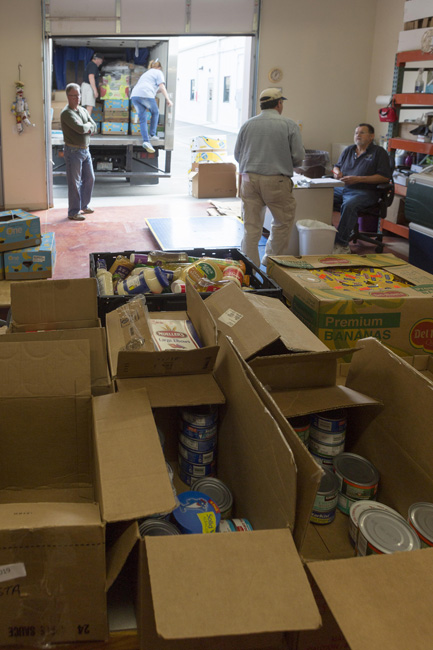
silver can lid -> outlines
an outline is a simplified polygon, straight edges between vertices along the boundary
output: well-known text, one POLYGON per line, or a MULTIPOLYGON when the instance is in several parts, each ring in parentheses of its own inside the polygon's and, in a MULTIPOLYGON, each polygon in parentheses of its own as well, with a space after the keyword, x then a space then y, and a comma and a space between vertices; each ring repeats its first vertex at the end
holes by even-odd
POLYGON ((379 481, 379 473, 375 466, 369 461, 363 457, 353 453, 343 452, 334 458, 333 462, 334 468, 341 476, 362 486, 376 485, 379 481))
POLYGON ((327 468, 323 468, 324 472, 317 493, 324 496, 332 494, 338 491, 339 485, 338 479, 335 474, 331 469, 327 468))
POLYGON ((416 530, 429 542, 433 544, 433 503, 425 502, 417 502, 410 506, 408 514, 409 521, 416 530))
POLYGON ((358 500, 352 503, 350 507, 349 515, 354 524, 358 526, 359 519, 362 513, 368 510, 380 510, 390 512, 398 516, 404 520, 398 512, 390 507, 380 502, 369 500, 363 499, 365 500, 358 500))
POLYGON ((154 519, 146 519, 141 521, 139 525, 139 531, 142 537, 147 536, 156 536, 177 535, 181 534, 179 530, 175 525, 170 522, 164 520, 154 519))
POLYGON ((217 478, 211 477, 202 477, 193 483, 193 489, 204 493, 205 494, 216 503, 222 513, 223 513, 231 509, 233 505, 233 497, 231 492, 227 485, 217 478))
POLYGON ((366 540, 372 544, 377 550, 383 553, 391 553, 399 551, 407 551, 416 550, 421 548, 420 541, 416 533, 403 518, 398 515, 382 510, 373 509, 365 511, 360 515, 359 522, 359 530, 366 540))

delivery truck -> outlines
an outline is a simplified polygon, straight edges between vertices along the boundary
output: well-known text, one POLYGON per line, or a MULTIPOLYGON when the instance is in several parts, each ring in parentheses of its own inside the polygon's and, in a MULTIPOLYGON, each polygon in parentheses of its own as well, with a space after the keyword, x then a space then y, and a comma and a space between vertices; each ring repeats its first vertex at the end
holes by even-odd
POLYGON ((101 66, 100 95, 91 115, 98 124, 98 133, 91 138, 90 148, 96 179, 107 178, 125 178, 131 185, 158 184, 160 178, 170 177, 174 134, 174 111, 176 84, 177 54, 178 38, 114 37, 73 37, 54 38, 51 45, 52 59, 51 131, 53 183, 64 183, 66 174, 63 152, 64 142, 60 122, 60 112, 66 104, 65 86, 72 81, 81 85, 85 67, 95 52, 103 55, 104 59, 101 66), (160 93, 156 97, 159 107, 159 118, 157 131, 160 141, 155 147, 155 153, 149 153, 143 149, 138 117, 130 100, 131 91, 141 75, 145 72, 150 61, 157 59, 161 62, 168 94, 174 105, 169 107, 160 93))

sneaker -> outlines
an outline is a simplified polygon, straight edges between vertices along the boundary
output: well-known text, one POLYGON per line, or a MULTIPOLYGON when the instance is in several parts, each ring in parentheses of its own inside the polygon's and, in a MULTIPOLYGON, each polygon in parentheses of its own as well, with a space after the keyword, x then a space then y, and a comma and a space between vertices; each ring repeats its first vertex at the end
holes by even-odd
POLYGON ((150 153, 154 153, 155 151, 155 150, 150 143, 151 142, 143 142, 142 145, 145 150, 150 153))
POLYGON ((151 143, 155 143, 157 144, 161 142, 161 140, 158 135, 155 135, 150 137, 150 141, 151 143))
POLYGON ((85 217, 81 214, 77 214, 69 216, 68 217, 69 220, 80 221, 86 220, 85 219, 85 217))
POLYGON ((346 246, 341 244, 335 243, 332 253, 335 254, 351 254, 351 250, 349 245, 346 246))
POLYGON ((94 210, 90 208, 88 208, 81 210, 80 213, 83 214, 93 214, 94 212, 94 210))

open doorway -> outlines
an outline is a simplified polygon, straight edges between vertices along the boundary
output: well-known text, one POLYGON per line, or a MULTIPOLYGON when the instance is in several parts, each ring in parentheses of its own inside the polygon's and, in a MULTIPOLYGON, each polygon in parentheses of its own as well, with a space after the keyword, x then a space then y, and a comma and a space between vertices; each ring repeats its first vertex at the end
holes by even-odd
MULTIPOLYGON (((144 185, 127 182, 120 177, 97 178, 93 195, 94 201, 101 202, 108 197, 120 205, 148 196, 179 196, 188 194, 188 173, 191 167, 191 138, 197 135, 211 135, 225 134, 227 138, 227 158, 232 156, 239 126, 249 117, 253 84, 254 66, 253 57, 255 38, 250 36, 186 37, 181 36, 150 40, 145 37, 130 39, 116 39, 105 37, 94 39, 85 38, 85 44, 103 52, 105 56, 127 56, 126 47, 133 50, 144 45, 151 47, 153 53, 162 43, 170 54, 164 55, 167 84, 167 90, 174 100, 172 143, 167 149, 172 149, 170 177, 160 178, 158 183, 144 185)), ((65 207, 67 200, 67 189, 64 182, 53 185, 54 207, 65 207)), ((62 44, 70 46, 82 46, 84 41, 75 37, 62 44)))

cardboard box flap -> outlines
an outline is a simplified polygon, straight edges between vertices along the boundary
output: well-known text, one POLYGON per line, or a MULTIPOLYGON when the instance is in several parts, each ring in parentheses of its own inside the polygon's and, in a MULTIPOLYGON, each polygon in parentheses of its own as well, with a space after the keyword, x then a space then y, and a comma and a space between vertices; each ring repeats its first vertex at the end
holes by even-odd
POLYGON ((315 353, 303 353, 256 358, 250 361, 249 365, 265 386, 269 386, 272 390, 279 389, 332 386, 336 383, 338 360, 347 355, 353 354, 354 349, 348 348, 336 351, 329 350, 315 353))
POLYGON ((187 278, 186 285, 187 311, 189 318, 193 323, 203 347, 211 347, 216 345, 217 339, 217 327, 213 318, 209 316, 208 310, 205 306, 203 299, 199 292, 195 289, 192 283, 187 278))
POLYGON ((392 254, 372 254, 362 255, 350 254, 352 255, 303 256, 270 256, 269 259, 274 263, 284 267, 295 269, 315 269, 331 267, 335 267, 376 266, 381 268, 386 267, 403 266, 408 263, 392 254))
POLYGON ((130 520, 175 509, 175 502, 172 489, 154 420, 146 391, 142 389, 94 397, 94 417, 96 454, 99 473, 99 498, 103 520, 108 521, 130 520))
POLYGON ((181 377, 152 377, 125 379, 118 379, 116 383, 119 391, 143 388, 147 390, 151 408, 165 407, 196 406, 206 404, 223 404, 225 401, 225 397, 212 374, 202 374, 200 375, 186 375, 181 377))
POLYGON ((294 352, 303 351, 319 352, 328 350, 325 344, 320 341, 316 335, 311 332, 290 310, 283 302, 276 298, 246 292, 245 294, 248 299, 262 315, 269 324, 273 325, 278 332, 281 339, 287 349, 294 352))
POLYGON ((126 562, 128 557, 136 543, 140 539, 140 535, 137 522, 133 522, 116 540, 112 546, 107 551, 107 568, 106 591, 112 586, 126 562))
POLYGON ((84 279, 40 281, 24 281, 11 283, 11 298, 12 318, 16 324, 37 323, 54 323, 66 321, 84 321, 98 319, 97 296, 97 287, 96 278, 84 278, 84 279))
POLYGON ((307 578, 288 530, 246 532, 238 535, 188 535, 180 537, 145 537, 155 619, 157 632, 165 639, 177 639, 249 634, 267 632, 310 629, 320 627, 320 616, 309 586, 307 578), (206 575, 206 598, 203 598, 203 579, 206 575))
POLYGON ((431 445, 424 432, 430 430, 433 417, 432 383, 420 373, 374 338, 368 338, 358 342, 361 351, 352 358, 345 386, 357 391, 367 391, 374 398, 382 400, 385 406, 371 414, 369 409, 360 409, 356 418, 352 418, 350 424, 353 443, 350 450, 367 458, 377 467, 380 475, 378 499, 406 516, 410 504, 420 501, 433 502, 433 455, 431 445))
POLYGON ((116 378, 131 378, 151 376, 174 375, 183 375, 212 372, 218 352, 218 346, 192 350, 175 352, 173 351, 154 351, 150 352, 142 351, 119 351, 117 359, 117 370, 115 374, 116 378))
POLYGON ((281 410, 284 416, 288 418, 310 413, 323 412, 343 408, 349 408, 357 406, 380 405, 381 402, 341 385, 331 386, 297 390, 271 390, 271 395, 281 410))
POLYGON ((3 398, 34 397, 79 396, 90 396, 90 352, 88 339, 76 341, 39 341, 14 343, 6 342, 0 345, 0 391, 3 398))
POLYGON ((309 563, 308 567, 317 583, 346 639, 352 650, 383 650, 388 647, 397 650, 407 650, 407 648, 426 648, 433 636, 433 619, 431 615, 431 577, 433 570, 433 549, 424 549, 419 551, 403 552, 387 555, 309 563))
POLYGON ((63 502, 57 503, 10 503, 0 505, 0 531, 11 530, 53 528, 73 527, 102 526, 99 508, 96 503, 67 503, 63 502))
MULTIPOLYGON (((247 359, 272 343, 279 338, 279 332, 249 300, 245 293, 233 283, 229 283, 227 286, 214 293, 203 302, 212 315, 217 325, 218 330, 232 339, 243 358, 247 359)), ((280 301, 275 301, 280 303, 284 307, 280 301)))

